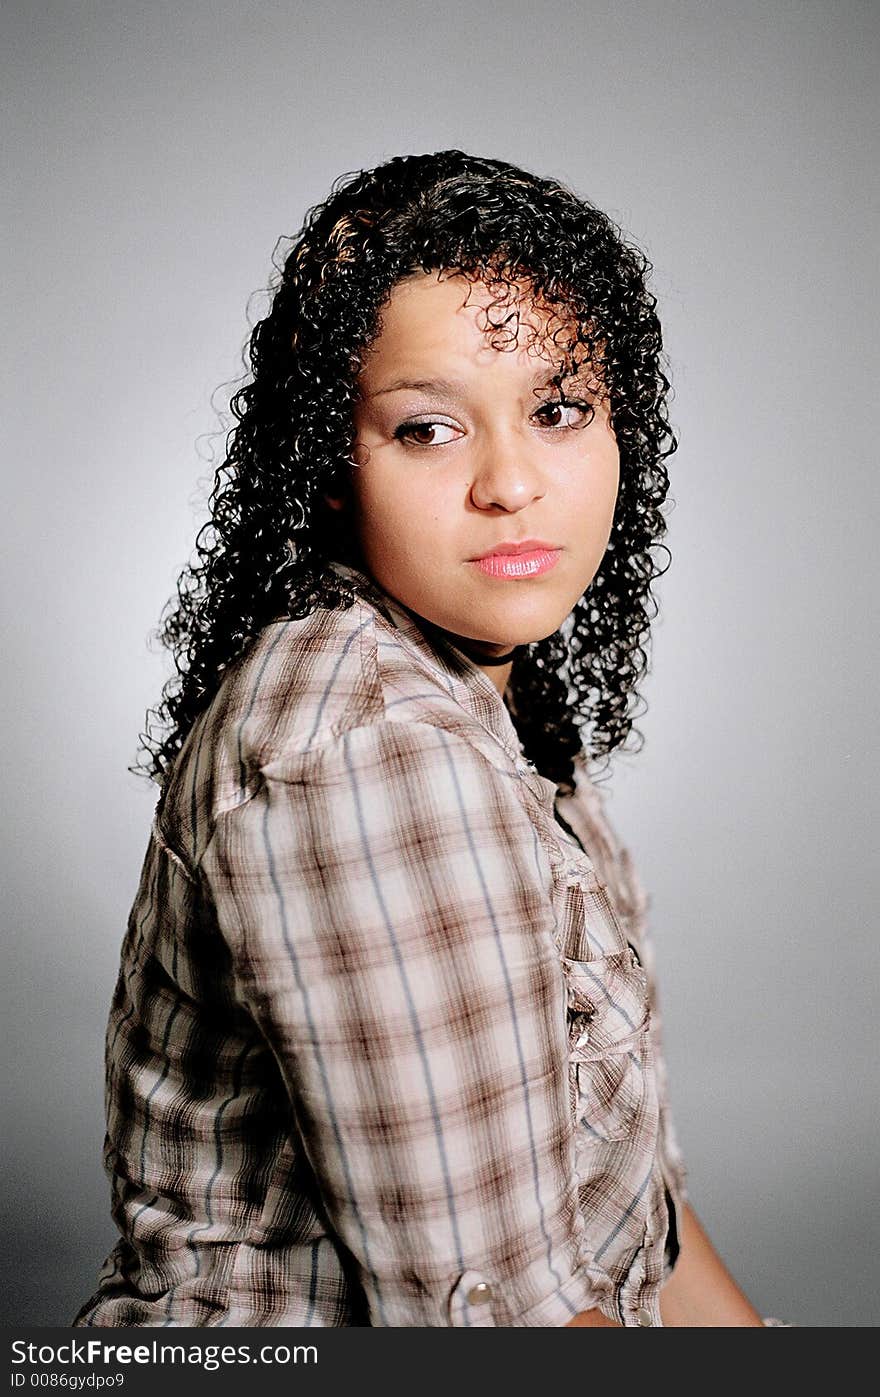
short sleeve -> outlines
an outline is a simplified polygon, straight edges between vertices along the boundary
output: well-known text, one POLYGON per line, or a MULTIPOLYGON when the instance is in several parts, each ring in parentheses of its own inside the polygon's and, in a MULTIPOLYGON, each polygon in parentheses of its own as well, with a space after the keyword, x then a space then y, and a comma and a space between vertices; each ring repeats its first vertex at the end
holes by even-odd
POLYGON ((538 840, 500 752, 497 766, 462 737, 434 726, 384 720, 343 733, 319 751, 283 756, 262 766, 260 786, 245 804, 221 815, 201 866, 221 930, 232 951, 238 994, 270 1044, 284 1078, 299 1133, 332 1228, 353 1259, 373 1326, 565 1325, 575 1314, 601 1303, 578 1256, 582 1232, 567 1094, 568 1049, 564 986, 553 940, 554 914, 538 840))

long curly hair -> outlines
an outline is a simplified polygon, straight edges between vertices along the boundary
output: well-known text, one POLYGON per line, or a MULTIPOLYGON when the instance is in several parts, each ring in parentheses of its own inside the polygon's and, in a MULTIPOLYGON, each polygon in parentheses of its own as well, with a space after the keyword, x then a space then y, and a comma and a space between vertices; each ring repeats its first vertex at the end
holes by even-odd
POLYGON ((397 282, 418 271, 454 271, 499 291, 525 282, 536 301, 559 310, 557 325, 576 325, 574 341, 569 331, 556 384, 577 360, 577 345, 599 360, 620 456, 620 484, 608 547, 595 577, 562 626, 551 636, 520 648, 510 675, 506 698, 526 756, 565 792, 570 792, 576 755, 583 751, 596 773, 629 741, 629 750, 640 750, 644 739, 632 721, 646 710, 636 689, 648 666, 646 645, 658 609, 650 587, 670 564, 661 509, 670 486, 664 461, 677 448, 666 411, 669 392, 655 297, 646 286, 651 263, 599 209, 553 179, 539 178, 504 161, 449 151, 394 158, 372 169, 339 178, 326 201, 309 210, 272 284, 269 312, 252 328, 245 381, 233 394, 225 457, 215 473, 209 520, 196 535, 196 560, 182 571, 155 635, 174 657, 176 674, 167 680, 159 706, 148 711, 139 751, 150 756, 128 769, 162 784, 193 723, 212 700, 226 671, 243 654, 266 624, 280 616, 307 617, 317 606, 349 607, 357 595, 351 582, 328 565, 345 554, 344 523, 322 497, 339 493, 354 447, 353 410, 362 358, 381 329, 380 312, 397 282), (150 717, 156 717, 163 732, 153 738, 150 717))

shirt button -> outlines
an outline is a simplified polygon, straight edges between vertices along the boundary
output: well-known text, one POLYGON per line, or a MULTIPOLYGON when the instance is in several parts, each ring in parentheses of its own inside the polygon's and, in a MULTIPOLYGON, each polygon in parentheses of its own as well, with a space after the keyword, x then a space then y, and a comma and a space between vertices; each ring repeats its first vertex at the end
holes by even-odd
POLYGON ((492 1299, 492 1288, 486 1281, 480 1281, 473 1286, 467 1293, 467 1299, 469 1303, 476 1305, 486 1303, 492 1299))
POLYGON ((638 1322, 640 1326, 647 1327, 653 1326, 653 1319, 650 1311, 645 1307, 640 1307, 637 1313, 638 1322))

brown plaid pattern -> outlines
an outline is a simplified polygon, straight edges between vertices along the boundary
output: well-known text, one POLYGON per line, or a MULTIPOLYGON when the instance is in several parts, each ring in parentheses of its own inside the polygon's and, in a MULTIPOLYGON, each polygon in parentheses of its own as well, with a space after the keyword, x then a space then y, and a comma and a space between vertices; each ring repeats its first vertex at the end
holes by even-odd
POLYGON ((627 1325, 660 1324, 659 1287, 674 1262, 685 1177, 667 1102, 645 897, 581 763, 576 794, 565 799, 525 761, 510 715, 491 682, 458 649, 424 633, 413 616, 357 571, 337 564, 360 590, 355 607, 271 623, 230 670, 210 707, 200 716, 162 790, 125 939, 107 1033, 105 1161, 120 1239, 103 1265, 96 1292, 72 1322, 88 1326, 558 1326, 593 1305, 627 1325))

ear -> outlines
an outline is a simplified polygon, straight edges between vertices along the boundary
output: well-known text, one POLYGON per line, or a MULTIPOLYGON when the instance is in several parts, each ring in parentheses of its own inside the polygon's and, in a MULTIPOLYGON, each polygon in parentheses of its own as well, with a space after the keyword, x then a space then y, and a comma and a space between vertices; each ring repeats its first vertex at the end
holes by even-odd
POLYGON ((328 507, 336 511, 343 511, 350 503, 351 485, 351 468, 365 467, 370 458, 370 451, 363 443, 355 441, 349 459, 336 467, 329 483, 330 488, 322 492, 322 496, 328 507))
POLYGON ((328 507, 333 510, 339 512, 344 510, 349 502, 350 492, 350 485, 348 477, 348 471, 343 467, 337 466, 326 482, 326 488, 321 491, 322 498, 328 507))

